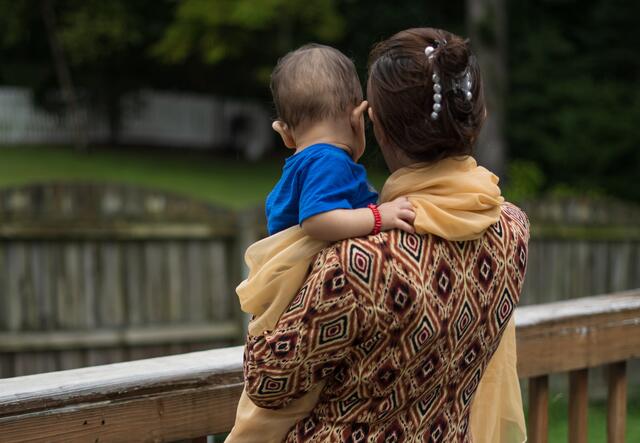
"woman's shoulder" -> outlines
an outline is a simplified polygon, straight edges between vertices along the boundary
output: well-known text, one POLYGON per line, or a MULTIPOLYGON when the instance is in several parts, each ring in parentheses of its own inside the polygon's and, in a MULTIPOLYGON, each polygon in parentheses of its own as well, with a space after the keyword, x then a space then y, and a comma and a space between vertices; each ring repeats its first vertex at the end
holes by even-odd
POLYGON ((513 203, 505 202, 502 206, 500 218, 494 225, 490 226, 482 237, 469 243, 476 243, 475 247, 466 247, 463 242, 450 241, 430 234, 409 234, 396 229, 365 237, 351 238, 340 241, 323 250, 317 257, 314 267, 318 271, 329 266, 337 267, 342 270, 347 278, 362 287, 371 289, 372 282, 379 277, 383 267, 392 262, 400 261, 404 264, 418 264, 424 260, 430 260, 428 251, 439 250, 445 247, 456 249, 462 253, 477 249, 484 243, 495 245, 502 243, 504 247, 521 245, 525 247, 529 240, 530 223, 525 212, 513 203))
MULTIPOLYGON (((324 251, 326 260, 330 260, 342 267, 345 271, 363 281, 368 282, 375 273, 380 263, 388 262, 399 256, 414 259, 422 259, 430 243, 450 243, 461 247, 460 242, 449 241, 430 234, 408 234, 399 230, 394 230, 364 237, 346 239, 336 243, 324 251)), ((514 241, 528 242, 529 236, 530 222, 525 212, 513 203, 504 202, 499 220, 493 225, 488 228, 485 234, 478 241, 486 241, 487 237, 492 237, 492 242, 501 241, 507 243, 514 241)))
POLYGON ((498 225, 504 225, 499 227, 504 227, 511 230, 516 235, 520 236, 528 241, 530 234, 530 223, 528 217, 524 211, 513 203, 505 202, 502 206, 502 208, 500 220, 494 227, 498 225))

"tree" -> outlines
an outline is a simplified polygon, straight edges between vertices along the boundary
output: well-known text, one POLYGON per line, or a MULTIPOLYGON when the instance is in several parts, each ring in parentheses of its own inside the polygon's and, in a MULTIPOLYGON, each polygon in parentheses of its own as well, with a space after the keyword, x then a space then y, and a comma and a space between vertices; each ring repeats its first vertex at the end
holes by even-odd
POLYGON ((59 85, 63 95, 65 104, 70 108, 73 131, 75 136, 76 150, 84 151, 87 146, 86 123, 83 118, 75 88, 66 58, 64 50, 59 40, 55 14, 53 0, 41 0, 41 7, 42 18, 44 23, 54 65, 59 85))
POLYGON ((288 51, 310 41, 333 42, 342 36, 345 30, 345 19, 338 13, 336 0, 319 0, 310 2, 306 0, 184 0, 176 7, 171 24, 166 28, 161 39, 152 48, 152 52, 160 61, 174 66, 194 65, 201 66, 207 74, 205 80, 213 92, 229 94, 245 94, 266 97, 266 88, 271 70, 278 58, 288 51))
POLYGON ((621 0, 584 0, 577 14, 575 4, 570 2, 521 2, 510 11, 509 39, 511 48, 509 60, 510 80, 507 132, 513 157, 537 163, 546 177, 546 189, 551 192, 590 193, 605 194, 640 201, 640 187, 636 186, 640 162, 640 90, 637 86, 640 72, 635 21, 640 11, 640 3, 621 0))
POLYGON ((487 104, 488 116, 480 136, 477 146, 477 158, 479 163, 487 167, 499 176, 503 176, 505 172, 507 144, 505 134, 505 107, 504 98, 506 93, 507 77, 506 58, 507 50, 506 43, 507 39, 506 30, 506 6, 504 0, 466 0, 468 29, 474 50, 480 62, 484 85, 485 100, 487 104))
MULTIPOLYGON (((120 124, 120 99, 124 94, 161 81, 168 75, 150 53, 150 47, 161 38, 162 32, 169 24, 174 6, 170 0, 153 1, 149 0, 111 0, 107 2, 99 0, 26 0, 18 2, 0 0, 0 28, 7 30, 0 39, 0 48, 3 54, 3 63, 0 67, 0 81, 33 89, 39 104, 52 110, 60 107, 54 91, 61 91, 64 98, 62 108, 78 108, 80 104, 105 113, 109 117, 111 142, 115 144, 120 124)), ((79 115, 78 111, 71 109, 71 115, 79 115)))

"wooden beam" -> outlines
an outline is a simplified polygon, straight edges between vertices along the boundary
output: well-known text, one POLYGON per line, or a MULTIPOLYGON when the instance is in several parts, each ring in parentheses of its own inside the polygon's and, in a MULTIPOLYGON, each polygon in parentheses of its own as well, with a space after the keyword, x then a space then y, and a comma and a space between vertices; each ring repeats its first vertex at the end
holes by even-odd
POLYGON ((588 411, 588 369, 578 369, 570 372, 569 377, 570 386, 569 403, 569 443, 587 443, 588 427, 587 423, 588 411))
POLYGON ((548 439, 548 397, 549 393, 548 382, 548 376, 540 376, 529 379, 529 418, 528 429, 529 441, 532 443, 547 443, 548 439))
POLYGON ((610 242, 617 241, 636 241, 640 240, 640 227, 632 225, 622 225, 618 226, 612 225, 599 226, 581 225, 557 224, 550 224, 534 223, 531 228, 531 238, 536 240, 541 239, 583 240, 586 241, 606 241, 610 242))
POLYGON ((539 305, 522 307, 516 310, 518 362, 518 373, 523 379, 558 372, 563 372, 621 361, 640 356, 640 289, 612 295, 589 297, 539 305))
POLYGON ((172 344, 210 342, 220 340, 236 339, 241 335, 240 324, 236 320, 227 322, 198 324, 181 324, 158 326, 130 327, 123 329, 106 329, 36 332, 0 333, 0 352, 49 351, 57 351, 73 349, 92 349, 110 347, 127 347, 172 344))
POLYGON ((85 405, 80 404, 50 411, 43 410, 22 416, 15 416, 0 418, 0 431, 2 435, 2 441, 40 443, 101 442, 144 442, 173 441, 201 437, 205 435, 218 434, 229 430, 234 422, 237 402, 242 389, 242 381, 222 386, 206 386, 162 393, 156 393, 117 401, 93 402, 85 405))
POLYGON ((174 391, 179 391, 188 396, 184 391, 190 389, 202 389, 209 387, 216 390, 216 395, 222 395, 229 390, 234 393, 243 382, 242 363, 243 347, 234 347, 120 363, 5 379, 0 379, 0 428, 20 415, 41 411, 46 415, 64 417, 78 405, 82 404, 88 407, 92 405, 99 409, 108 409, 117 403, 140 397, 169 395, 174 391))
POLYGON ((131 240, 154 239, 204 239, 233 238, 236 234, 236 223, 226 223, 219 221, 208 223, 189 222, 185 223, 157 222, 122 222, 76 223, 68 222, 55 223, 3 222, 0 226, 0 239, 23 239, 27 240, 42 239, 56 240, 63 239, 110 239, 131 240))
POLYGON ((613 363, 608 366, 609 376, 608 406, 607 408, 608 418, 607 427, 608 443, 624 443, 625 439, 627 390, 626 367, 626 361, 613 363))

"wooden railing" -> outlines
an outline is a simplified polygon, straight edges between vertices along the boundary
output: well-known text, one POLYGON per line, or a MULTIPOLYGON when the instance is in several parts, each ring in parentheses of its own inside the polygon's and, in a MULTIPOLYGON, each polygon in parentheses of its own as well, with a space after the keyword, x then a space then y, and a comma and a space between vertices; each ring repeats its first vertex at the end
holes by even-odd
MULTIPOLYGON (((204 442, 205 436, 228 431, 233 423, 237 401, 242 387, 242 347, 234 347, 152 359, 0 380, 0 442, 130 442, 145 441, 164 442, 182 439, 204 442)), ((530 379, 530 405, 529 442, 547 442, 548 373, 568 372, 570 379, 569 442, 586 442, 587 386, 588 368, 608 364, 610 377, 608 434, 610 442, 624 442, 626 403, 625 360, 640 356, 640 290, 521 308, 516 311, 519 361, 518 367, 521 377, 530 379)))
POLYGON ((548 373, 569 372, 569 443, 587 443, 587 421, 588 399, 587 390, 588 368, 604 365, 608 366, 609 382, 608 405, 608 442, 624 443, 626 408, 626 360, 640 356, 640 291, 636 290, 613 295, 592 297, 520 308, 516 312, 518 347, 518 370, 520 377, 529 379, 529 442, 547 442, 548 418, 547 410, 548 398, 548 373))

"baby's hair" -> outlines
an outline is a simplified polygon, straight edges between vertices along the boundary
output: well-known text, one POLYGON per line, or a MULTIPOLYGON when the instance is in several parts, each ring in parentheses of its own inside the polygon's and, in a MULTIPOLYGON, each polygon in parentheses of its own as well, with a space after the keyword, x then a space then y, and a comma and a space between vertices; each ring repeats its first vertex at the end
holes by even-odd
POLYGON ((471 51, 469 41, 447 31, 431 28, 416 28, 403 31, 376 45, 370 53, 368 88, 367 97, 376 117, 376 124, 393 148, 401 150, 413 160, 433 163, 445 158, 472 154, 474 145, 484 122, 486 111, 481 76, 479 66, 471 51), (469 89, 458 86, 466 79, 470 80, 469 89))
POLYGON ((340 117, 353 106, 357 106, 363 99, 362 89, 354 63, 340 51, 328 46, 317 44, 307 44, 287 54, 279 60, 271 76, 271 90, 278 118, 292 128, 309 121, 340 117))

